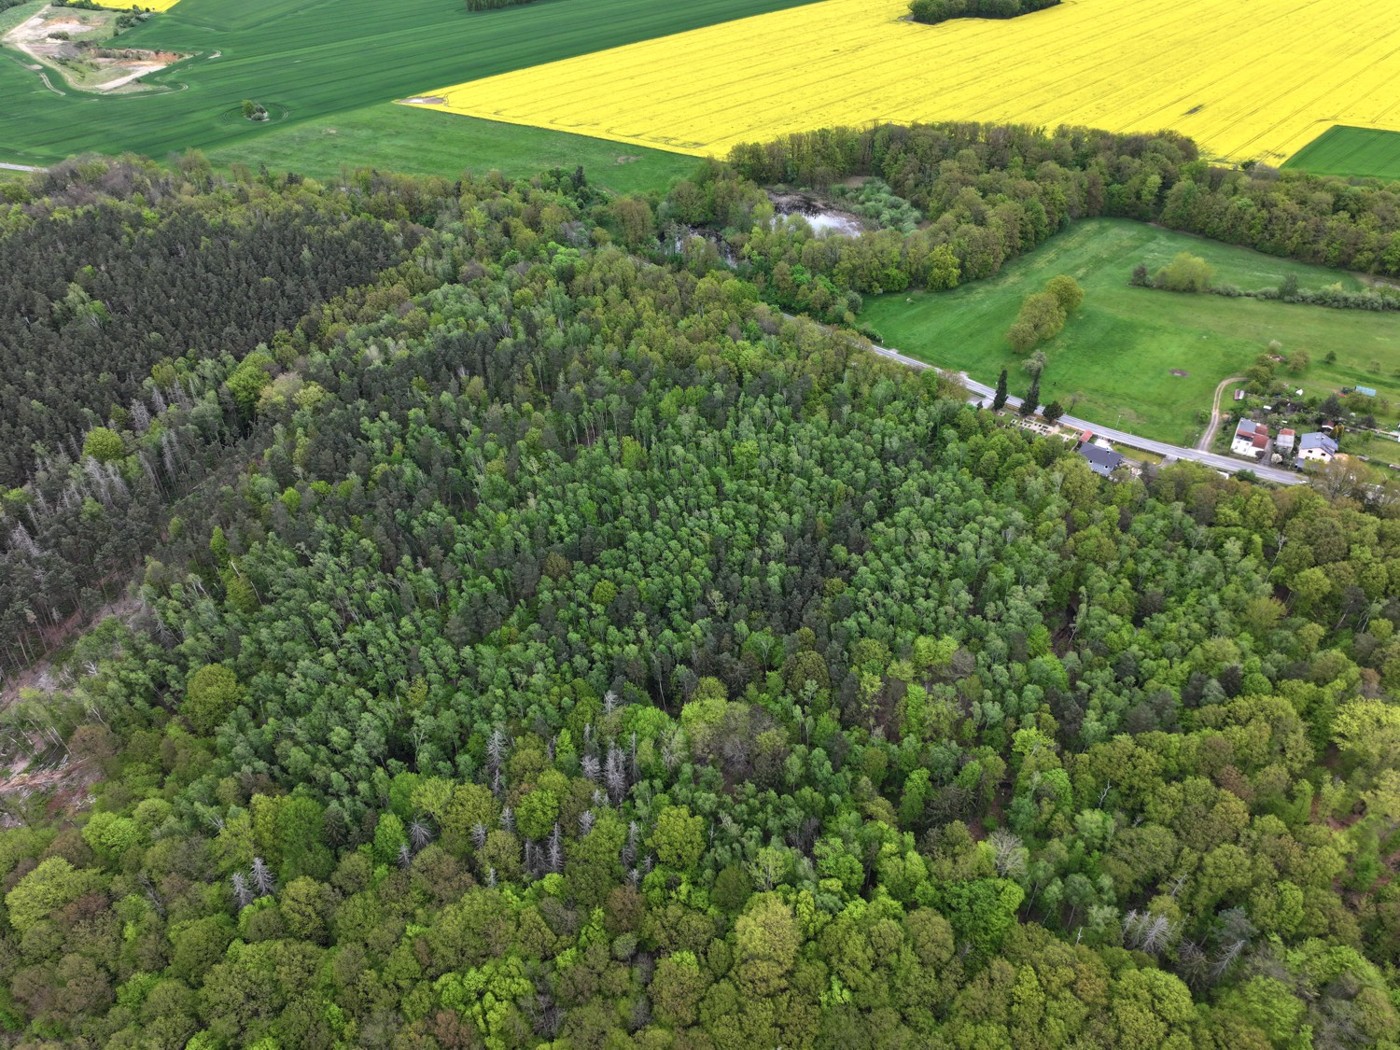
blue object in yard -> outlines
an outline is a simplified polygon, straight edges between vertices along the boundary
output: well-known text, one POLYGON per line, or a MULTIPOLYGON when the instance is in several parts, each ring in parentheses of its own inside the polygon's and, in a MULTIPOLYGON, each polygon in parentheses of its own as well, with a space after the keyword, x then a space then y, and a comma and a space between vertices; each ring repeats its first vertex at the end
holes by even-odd
POLYGON ((1368 397, 1376 397, 1377 393, 1376 389, 1363 386, 1357 386, 1354 390, 1358 393, 1368 397))

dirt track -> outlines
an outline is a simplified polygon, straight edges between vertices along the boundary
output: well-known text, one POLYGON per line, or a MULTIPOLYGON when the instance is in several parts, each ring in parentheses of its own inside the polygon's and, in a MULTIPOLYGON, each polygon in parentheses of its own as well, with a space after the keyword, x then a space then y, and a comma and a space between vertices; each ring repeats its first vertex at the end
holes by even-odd
POLYGON ((1221 400, 1228 385, 1244 382, 1246 377, 1235 376, 1225 379, 1216 387, 1211 413, 1211 420, 1203 436, 1197 444, 1196 449, 1203 451, 1209 451, 1211 445, 1215 438, 1221 420, 1220 409, 1221 400))

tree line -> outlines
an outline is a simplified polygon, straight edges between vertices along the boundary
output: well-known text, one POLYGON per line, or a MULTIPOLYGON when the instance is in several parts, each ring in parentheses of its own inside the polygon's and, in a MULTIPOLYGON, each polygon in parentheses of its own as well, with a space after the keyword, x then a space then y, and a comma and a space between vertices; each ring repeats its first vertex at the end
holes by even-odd
MULTIPOLYGON (((828 186, 854 176, 876 176, 924 215, 927 224, 911 236, 885 229, 847 240, 829 238, 809 246, 810 232, 790 229, 797 220, 762 230, 729 226, 738 189, 725 189, 711 219, 704 206, 708 188, 687 183, 672 188, 670 213, 728 230, 727 242, 754 267, 754 279, 786 307, 804 300, 833 320, 844 310, 843 296, 918 288, 942 289, 997 273, 1004 264, 1035 247, 1079 217, 1114 216, 1147 221, 1288 258, 1383 276, 1400 276, 1400 194, 1394 183, 1279 171, 1260 164, 1232 170, 1202 160, 1193 141, 1172 133, 1122 135, 1065 126, 1052 132, 1017 126, 946 123, 929 125, 840 128, 795 134, 775 142, 738 145, 730 156, 734 173, 760 185, 828 186), (786 290, 799 264, 804 271, 799 291, 786 290)), ((700 180, 733 178, 722 166, 700 180)))

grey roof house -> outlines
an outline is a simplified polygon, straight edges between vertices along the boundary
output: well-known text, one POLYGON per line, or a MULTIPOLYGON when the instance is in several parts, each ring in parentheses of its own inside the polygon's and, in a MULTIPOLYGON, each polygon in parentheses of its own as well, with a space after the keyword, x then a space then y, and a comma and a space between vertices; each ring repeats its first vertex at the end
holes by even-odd
POLYGON ((1124 457, 1115 451, 1104 449, 1088 443, 1080 444, 1077 451, 1088 463, 1090 469, 1101 476, 1108 477, 1124 462, 1124 457))

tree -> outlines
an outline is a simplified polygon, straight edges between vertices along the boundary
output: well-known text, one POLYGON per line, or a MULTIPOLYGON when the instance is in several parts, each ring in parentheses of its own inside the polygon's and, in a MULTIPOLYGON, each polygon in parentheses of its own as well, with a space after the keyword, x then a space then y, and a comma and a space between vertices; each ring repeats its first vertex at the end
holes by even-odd
POLYGON ((1028 352, 1038 344, 1052 338, 1062 330, 1066 319, 1066 314, 1057 296, 1046 290, 1029 296, 1024 300, 1016 321, 1008 332, 1008 340, 1016 353, 1028 352))
POLYGON ((697 816, 692 816, 688 807, 666 806, 658 815, 655 827, 648 841, 662 863, 679 871, 689 871, 697 864, 704 849, 703 820, 697 816))
POLYGON ((1084 297, 1083 289, 1074 278, 1066 275, 1057 275, 1047 282, 1046 291, 1054 296, 1062 309, 1067 315, 1073 313, 1082 304, 1084 297))
POLYGON ((1017 319, 1008 330, 1007 339, 1013 351, 1017 353, 1026 353, 1035 346, 1038 341, 1038 334, 1034 326, 1026 321, 1017 319))
POLYGON ((123 442, 119 434, 106 427, 95 427, 86 434, 83 446, 83 454, 105 464, 121 458, 124 451, 123 442))
POLYGON ((185 699, 180 711, 198 733, 208 735, 224 722, 241 701, 242 691, 234 672, 223 664, 209 664, 198 669, 188 680, 185 699))
POLYGON ((1048 421, 1054 422, 1064 414, 1063 406, 1056 400, 1053 400, 1043 408, 1041 415, 1048 421))
POLYGON ((1356 768, 1368 775, 1394 767, 1400 762, 1400 708, 1381 700, 1357 699, 1342 706, 1333 722, 1333 737, 1343 757, 1356 768))
POLYGON ((19 881, 5 897, 10 923, 21 933, 26 932, 55 910, 94 888, 98 882, 95 873, 75 868, 66 858, 50 857, 42 862, 19 881))
POLYGON ((274 358, 265 350, 260 349, 252 352, 231 372, 225 382, 227 388, 240 408, 248 415, 253 414, 263 389, 271 383, 271 369, 274 364, 274 358))
POLYGON ((1030 385, 1018 411, 1021 416, 1027 417, 1033 414, 1039 405, 1040 385, 1040 376, 1038 372, 1032 379, 1030 385))
POLYGON ((694 1024, 698 1016, 698 1006, 710 983, 707 971, 702 968, 693 952, 682 950, 667 956, 659 961, 649 987, 649 993, 655 1015, 660 1022, 671 1027, 682 1027, 694 1024))
POLYGON ((993 411, 1000 411, 1007 401, 1008 395, 1007 387, 1008 379, 1008 371, 1004 366, 1000 372, 996 386, 992 406, 993 411))
POLYGON ((531 839, 543 839, 548 835, 558 819, 560 807, 559 799, 554 792, 541 788, 537 788, 520 799, 515 811, 518 826, 522 834, 531 839))
POLYGON ((743 994, 756 999, 770 998, 785 989, 800 943, 800 935, 796 920, 789 906, 780 898, 770 893, 757 897, 746 913, 738 919, 735 927, 737 980, 743 994))

